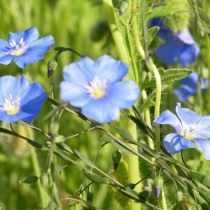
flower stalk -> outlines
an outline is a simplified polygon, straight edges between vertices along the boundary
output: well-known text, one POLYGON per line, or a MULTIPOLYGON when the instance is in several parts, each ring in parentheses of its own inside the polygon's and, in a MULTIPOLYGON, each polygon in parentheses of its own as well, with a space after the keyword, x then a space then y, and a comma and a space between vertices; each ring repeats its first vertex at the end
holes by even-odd
MULTIPOLYGON (((128 50, 125 45, 125 42, 122 35, 118 29, 115 21, 114 10, 112 0, 103 0, 103 4, 106 12, 107 14, 110 30, 116 47, 119 55, 122 60, 128 64, 132 63, 131 62, 131 59, 128 50)), ((127 157, 128 171, 128 181, 133 184, 137 183, 140 179, 139 165, 139 161, 138 156, 134 155, 128 155, 127 157)), ((136 142, 138 140, 136 126, 133 122, 129 122, 128 129, 133 137, 133 138, 136 142)), ((141 206, 140 204, 135 202, 136 201, 131 200, 129 203, 129 210, 140 210, 141 206)), ((141 190, 141 186, 142 185, 138 184, 135 189, 138 192, 142 191, 141 190)), ((134 146, 134 149, 138 150, 137 146, 132 145, 133 148, 134 146)))

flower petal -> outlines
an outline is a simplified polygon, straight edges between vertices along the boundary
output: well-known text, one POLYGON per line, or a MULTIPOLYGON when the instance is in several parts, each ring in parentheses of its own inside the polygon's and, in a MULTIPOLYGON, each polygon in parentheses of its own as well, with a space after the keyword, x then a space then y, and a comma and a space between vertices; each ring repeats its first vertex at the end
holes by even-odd
POLYGON ((182 136, 176 133, 173 133, 166 135, 163 141, 164 146, 169 153, 173 154, 185 149, 189 148, 193 148, 194 146, 192 142, 183 138, 182 136))
POLYGON ((69 103, 73 106, 78 107, 83 107, 90 99, 90 97, 87 91, 85 91, 85 89, 77 85, 75 85, 71 83, 64 81, 60 83, 60 96, 62 100, 69 103))
POLYGON ((117 107, 108 100, 107 99, 106 97, 105 97, 98 100, 90 100, 82 109, 82 113, 87 117, 97 122, 101 123, 105 123, 110 122, 119 118, 120 112, 119 113, 119 108, 117 107))
POLYGON ((190 97, 194 95, 195 93, 195 92, 191 90, 188 86, 184 85, 181 85, 181 86, 175 89, 174 88, 174 93, 179 100, 179 101, 184 102, 186 102, 189 98, 190 97))
POLYGON ((29 96, 32 99, 28 101, 24 101, 23 99, 22 103, 25 104, 21 106, 21 112, 18 114, 23 116, 21 116, 21 121, 27 122, 31 122, 39 113, 44 102, 45 102, 47 95, 42 91, 39 88, 35 88, 36 83, 35 85, 31 88, 33 91, 29 91, 30 94, 33 94, 33 96, 29 96), (37 89, 37 93, 39 90, 39 93, 38 96, 36 92, 32 92, 36 89, 37 89), (24 116, 23 113, 28 114, 28 116, 24 116), (33 100, 32 98, 33 97, 33 100))
POLYGON ((24 95, 22 95, 26 88, 29 86, 29 82, 23 77, 17 77, 9 76, 10 75, 6 76, 0 77, 0 90, 1 88, 0 95, 0 102, 4 101, 4 99, 8 97, 10 95, 17 97, 21 97, 24 95))
POLYGON ((209 139, 210 137, 210 116, 205 116, 203 117, 202 117, 196 125, 196 131, 195 135, 196 134, 195 138, 201 139, 199 138, 205 139, 209 139))
POLYGON ((135 104, 135 103, 138 99, 140 92, 140 91, 137 85, 132 81, 120 81, 122 82, 118 82, 112 85, 110 90, 109 91, 108 96, 109 94, 109 98, 112 102, 114 104, 120 108, 126 109, 129 108, 135 104))
POLYGON ((91 59, 87 57, 85 57, 76 62, 72 63, 64 68, 64 80, 65 80, 76 85, 78 85, 82 87, 86 86, 94 77, 94 76, 91 71, 91 70, 93 67, 94 61, 91 59))
POLYGON ((165 43, 158 47, 158 48, 155 53, 158 58, 163 62, 168 65, 170 65, 174 63, 177 59, 182 49, 184 44, 177 39, 173 39, 175 40, 170 40, 170 41, 165 43))
POLYGON ((7 65, 12 62, 13 58, 13 56, 9 55, 10 54, 0 52, 0 64, 7 65))
POLYGON ((177 116, 170 111, 169 110, 165 110, 167 111, 162 112, 160 116, 153 121, 156 124, 167 124, 171 126, 178 132, 180 132, 182 129, 182 125, 180 121, 177 116))
POLYGON ((158 33, 158 37, 159 37, 164 40, 169 41, 174 38, 174 34, 169 28, 165 27, 164 23, 163 22, 160 18, 153 18, 150 22, 149 26, 152 27, 156 26, 160 27, 158 33))
POLYGON ((200 139, 198 139, 194 141, 195 143, 203 153, 205 158, 205 159, 210 160, 210 140, 200 139))
POLYGON ((183 43, 190 45, 195 44, 195 42, 191 34, 190 33, 188 28, 186 28, 180 32, 176 33, 175 36, 180 39, 183 43))
POLYGON ((11 47, 7 41, 0 39, 0 63, 6 65, 10 63, 12 60, 13 58, 14 57, 9 54, 10 48, 11 47))
POLYGON ((25 53, 19 56, 17 56, 14 58, 14 62, 21 68, 23 68, 28 64, 34 63, 42 59, 43 59, 44 55, 47 51, 55 42, 53 37, 49 35, 43 38, 38 40, 31 43, 29 43, 28 47, 25 53))
POLYGON ((199 115, 191 110, 187 108, 182 108, 180 103, 177 103, 176 110, 176 112, 184 128, 188 127, 190 125, 194 125, 198 123, 201 119, 202 118, 201 115, 199 115))
POLYGON ((184 44, 186 45, 183 45, 182 49, 179 56, 179 60, 182 66, 186 67, 190 65, 193 61, 194 62, 199 54, 199 48, 196 44, 190 45, 184 44))
POLYGON ((95 75, 99 76, 99 78, 106 80, 110 83, 115 83, 113 82, 119 81, 127 74, 128 70, 128 66, 124 63, 119 60, 117 60, 112 57, 108 55, 104 55, 97 59, 97 60, 94 65, 93 72, 95 75))
POLYGON ((33 120, 38 114, 40 110, 42 105, 46 99, 46 95, 44 89, 38 83, 34 83, 30 85, 30 84, 24 77, 2 76, 4 77, 0 77, 0 103, 1 105, 5 103, 5 99, 6 99, 11 96, 11 97, 16 99, 16 97, 20 99, 20 111, 14 115, 10 115, 5 111, 1 108, 0 115, 0 120, 10 123, 12 123, 18 121, 22 121, 29 122, 33 120))
POLYGON ((189 87, 192 91, 193 92, 197 92, 197 85, 199 81, 199 76, 197 72, 194 72, 190 74, 186 77, 180 81, 181 86, 182 85, 185 85, 189 87))
POLYGON ((34 41, 38 39, 39 35, 38 31, 36 27, 32 27, 30 28, 20 32, 14 33, 10 32, 9 35, 8 40, 10 41, 8 42, 16 41, 14 42, 18 44, 22 38, 24 42, 30 42, 34 41))
POLYGON ((0 112, 0 121, 3 121, 9 123, 13 123, 18 121, 30 122, 33 120, 29 121, 28 120, 26 121, 24 119, 32 118, 30 117, 32 116, 31 113, 25 113, 21 111, 19 112, 15 115, 9 115, 5 112, 0 112))
MULTIPOLYGON (((46 99, 46 95, 45 91, 40 84, 36 83, 33 83, 29 85, 27 86, 29 87, 25 88, 23 87, 22 89, 21 104, 24 105, 29 103, 34 100, 38 100, 37 101, 39 100, 37 99, 44 100, 46 99)), ((36 108, 35 106, 34 108, 36 108)))

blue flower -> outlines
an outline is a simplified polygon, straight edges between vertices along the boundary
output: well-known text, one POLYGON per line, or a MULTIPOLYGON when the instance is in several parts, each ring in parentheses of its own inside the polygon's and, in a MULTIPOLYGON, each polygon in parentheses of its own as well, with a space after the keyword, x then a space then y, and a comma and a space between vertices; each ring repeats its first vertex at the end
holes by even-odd
POLYGON ((194 112, 187 108, 182 108, 179 102, 176 107, 176 115, 168 110, 164 111, 158 118, 154 120, 154 123, 159 124, 167 124, 171 126, 175 129, 175 132, 167 135, 165 137, 163 140, 163 144, 168 152, 173 154, 185 149, 190 148, 197 147, 203 152, 205 159, 210 160, 210 116, 202 116, 194 112))
POLYGON ((160 18, 155 18, 150 21, 150 26, 156 26, 160 27, 158 34, 158 35, 161 39, 166 40, 164 44, 160 45, 156 51, 156 56, 160 58, 160 60, 166 64, 167 65, 171 65, 177 61, 181 63, 181 65, 185 67, 190 65, 191 63, 195 61, 199 54, 199 48, 187 28, 180 32, 174 32, 170 29, 165 26, 163 22, 160 18))
POLYGON ((34 63, 42 59, 43 59, 44 55, 49 48, 55 43, 54 38, 50 35, 44 37, 40 39, 37 38, 39 38, 39 34, 37 28, 33 27, 23 31, 15 33, 9 33, 8 41, 0 39, 0 63, 6 65, 7 65, 13 61, 17 64, 18 67, 23 68, 28 64, 34 63))
POLYGON ((139 94, 139 89, 135 83, 131 81, 122 81, 122 78, 127 74, 128 70, 127 65, 122 62, 115 59, 108 55, 104 55, 99 58, 95 61, 87 57, 85 57, 80 60, 69 65, 64 68, 64 81, 60 84, 61 90, 61 99, 75 107, 81 108, 81 112, 87 117, 91 119, 100 123, 106 123, 114 120, 119 117, 120 109, 127 109, 133 105, 137 101, 139 94))
POLYGON ((29 83, 24 77, 2 76, 0 79, 0 120, 9 123, 11 123, 19 121, 30 122, 39 114, 41 107, 44 102, 46 98, 46 96, 45 92, 41 86, 37 83, 29 84, 29 83))
POLYGON ((181 102, 186 102, 189 98, 190 97, 194 95, 198 92, 198 86, 200 83, 200 87, 203 91, 204 90, 208 88, 208 80, 207 78, 203 78, 199 79, 199 77, 198 73, 194 72, 188 76, 180 81, 180 83, 179 87, 174 90, 174 93, 181 102))

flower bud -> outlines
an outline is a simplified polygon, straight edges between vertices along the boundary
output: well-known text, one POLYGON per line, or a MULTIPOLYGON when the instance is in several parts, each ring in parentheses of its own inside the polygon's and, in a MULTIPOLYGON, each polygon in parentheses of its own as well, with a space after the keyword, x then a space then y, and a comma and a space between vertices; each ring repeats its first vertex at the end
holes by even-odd
POLYGON ((54 71, 57 67, 57 61, 53 59, 49 61, 48 64, 48 73, 47 71, 48 78, 51 78, 53 75, 54 71))

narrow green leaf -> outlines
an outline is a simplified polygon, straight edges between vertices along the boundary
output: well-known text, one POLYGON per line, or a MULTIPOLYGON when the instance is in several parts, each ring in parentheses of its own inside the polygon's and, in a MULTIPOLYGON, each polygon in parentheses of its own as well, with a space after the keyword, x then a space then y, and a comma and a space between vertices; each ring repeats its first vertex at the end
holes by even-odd
POLYGON ((101 176, 99 176, 99 175, 94 173, 90 171, 84 171, 85 176, 89 179, 94 182, 100 183, 104 183, 108 182, 106 181, 107 179, 101 176))
MULTIPOLYGON (((185 68, 173 68, 175 69, 170 69, 164 70, 166 69, 160 69, 159 72, 161 76, 162 84, 165 85, 170 85, 174 83, 174 82, 184 78, 190 74, 191 72, 192 74, 192 70, 185 68)), ((154 88, 155 86, 155 80, 154 77, 151 81, 143 83, 142 88, 145 89, 150 88, 154 88)))

